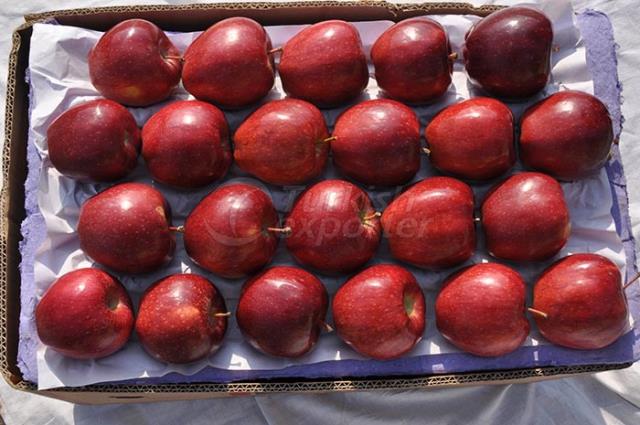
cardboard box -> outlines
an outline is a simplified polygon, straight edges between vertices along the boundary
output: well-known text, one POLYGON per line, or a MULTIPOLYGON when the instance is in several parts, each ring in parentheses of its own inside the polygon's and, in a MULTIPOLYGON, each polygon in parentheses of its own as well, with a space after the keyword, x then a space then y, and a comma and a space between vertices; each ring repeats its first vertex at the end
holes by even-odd
POLYGON ((312 23, 329 19, 339 19, 355 21, 378 20, 400 20, 415 16, 429 14, 471 14, 485 16, 501 6, 484 6, 476 8, 464 3, 390 4, 383 1, 361 2, 324 2, 312 1, 292 3, 249 3, 125 6, 55 11, 25 16, 26 22, 14 32, 8 73, 5 140, 2 169, 4 182, 0 199, 0 368, 4 377, 13 388, 73 402, 93 404, 196 399, 235 395, 248 395, 279 392, 314 392, 429 388, 448 386, 526 382, 628 367, 631 363, 619 364, 537 368, 488 372, 423 376, 387 377, 347 380, 273 380, 261 382, 241 382, 225 384, 205 383, 158 385, 122 385, 98 384, 82 387, 37 391, 36 385, 24 380, 16 363, 17 355, 20 300, 19 243, 21 239, 20 226, 25 216, 24 205, 24 184, 27 172, 26 149, 28 126, 28 87, 23 77, 27 68, 32 27, 34 23, 53 18, 62 24, 104 31, 122 20, 138 17, 152 21, 165 30, 180 31, 195 31, 207 29, 213 22, 232 16, 244 16, 252 18, 265 25, 312 23))

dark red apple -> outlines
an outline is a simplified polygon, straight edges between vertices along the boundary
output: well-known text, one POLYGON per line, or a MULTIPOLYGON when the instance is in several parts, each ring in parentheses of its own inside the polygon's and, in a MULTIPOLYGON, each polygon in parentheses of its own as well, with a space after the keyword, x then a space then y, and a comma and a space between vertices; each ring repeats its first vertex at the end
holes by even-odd
POLYGON ((526 166, 542 171, 562 180, 572 180, 584 178, 597 172, 607 161, 613 141, 613 131, 611 119, 605 105, 595 97, 587 93, 576 91, 563 91, 554 94, 528 108, 521 119, 520 150, 520 158, 526 166))
POLYGON ((325 167, 329 149, 328 132, 324 118, 320 110, 310 103, 296 99, 287 98, 270 102, 257 109, 240 125, 234 136, 234 159, 240 168, 268 183, 279 185, 294 185, 301 184, 319 175, 325 167))
POLYGON ((233 183, 218 188, 205 197, 189 215, 184 224, 184 242, 187 253, 197 264, 210 271, 226 278, 238 278, 254 273, 269 263, 274 255, 278 242, 278 215, 269 196, 258 187, 242 183, 233 183))
POLYGON ((237 108, 252 104, 266 96, 273 86, 275 73, 274 61, 270 51, 272 47, 270 38, 264 28, 254 20, 243 17, 232 17, 216 23, 199 36, 188 48, 185 53, 182 80, 186 90, 199 99, 215 103, 222 107, 237 108))
POLYGON ((207 103, 195 100, 183 100, 169 104, 153 115, 144 125, 142 133, 142 155, 151 174, 156 181, 175 187, 190 188, 201 187, 222 178, 228 170, 232 159, 227 122, 222 112, 217 108, 207 103))
POLYGON ((335 293, 332 305, 334 322, 338 336, 360 354, 380 360, 384 360, 399 357, 410 351, 421 340, 425 326, 425 302, 423 294, 414 276, 407 270, 399 266, 387 264, 371 266, 350 279, 335 293))
POLYGON ((474 253, 476 241, 474 219, 474 197, 471 188, 461 181, 447 177, 430 177, 417 183, 395 198, 382 214, 382 225, 394 258, 424 268, 443 268, 450 267, 468 260, 474 253))
POLYGON ((408 107, 396 101, 385 99, 376 99, 360 103, 341 114, 336 122, 333 134, 334 139, 331 143, 334 162, 342 174, 368 185, 379 186, 391 186, 404 184, 412 178, 420 168, 420 125, 416 114, 408 107))
POLYGON ((466 179, 475 180, 486 180, 502 175, 514 165, 516 159, 514 141, 514 120, 510 109, 500 101, 491 98, 477 97, 449 106, 438 113, 427 126, 425 132, 431 163, 442 172, 466 179))
POLYGON ((496 186, 488 193, 481 207, 482 225, 484 229, 486 246, 491 255, 503 259, 517 261, 541 261, 556 255, 567 242, 570 232, 570 219, 562 188, 556 180, 545 174, 533 172, 524 172, 512 176, 496 186))
POLYGON ((81 207, 77 229, 80 245, 85 254, 98 263, 123 273, 146 273, 157 269, 172 259, 175 246, 174 234, 170 228, 171 221, 169 205, 161 193, 150 186, 139 183, 123 183, 109 188, 88 199, 81 207))
POLYGON ((35 314, 37 331, 41 342, 67 357, 78 359, 94 359, 107 356, 121 349, 128 340, 134 325, 134 317, 130 299, 125 289, 120 282, 102 270, 93 268, 84 268, 69 272, 57 279, 48 289, 36 307, 35 314))
POLYGON ((519 99, 530 97, 543 89, 547 83, 550 71, 550 59, 553 36, 552 23, 541 11, 527 7, 508 7, 492 13, 472 26, 465 37, 463 52, 465 67, 469 77, 473 83, 492 95, 504 98, 519 99))
POLYGON ((431 19, 423 17, 407 19, 397 23, 386 30, 375 42, 371 51, 371 56, 375 69, 375 77, 379 87, 390 97, 406 103, 425 103, 433 101, 444 94, 451 83, 452 63, 453 58, 447 34, 443 26, 431 19))
POLYGON ((495 263, 483 263, 465 268, 455 273, 446 279, 436 299, 435 310, 437 328, 444 337, 461 350, 479 356, 492 357, 504 355, 520 347, 528 335, 530 328, 525 312, 525 295, 526 285, 519 273, 509 267, 495 263))
POLYGON ((567 256, 553 264, 545 270, 535 284, 533 292, 533 316, 542 335, 554 344, 576 349, 598 349, 610 345, 622 335, 628 323, 628 310, 620 273, 616 265, 608 259, 596 254, 585 253, 567 256))
POLYGON ((61 174, 75 179, 102 182, 110 182, 124 177, 136 167, 138 153, 140 146, 140 133, 134 118, 126 108, 111 100, 99 99, 77 105, 67 110, 55 119, 47 130, 48 153, 52 164, 61 174))
POLYGON ((193 274, 174 274, 157 281, 146 290, 141 299, 135 327, 143 348, 154 358, 169 363, 189 363, 206 357, 219 349, 227 328, 227 311, 224 299, 212 282, 201 276, 193 274))
POLYGON ((328 297, 327 292, 321 281, 311 274, 299 268, 280 266, 271 268, 248 280, 243 286, 236 312, 237 321, 244 337, 254 348, 266 354, 283 357, 299 357, 310 351, 317 342, 320 332, 328 325, 324 322, 328 306, 328 297))
POLYGON ((283 47, 278 69, 284 90, 289 96, 306 100, 320 107, 328 107, 337 106, 352 100, 359 96, 367 85, 369 76, 366 57, 358 31, 353 24, 338 20, 330 20, 317 23, 303 29, 288 41, 283 47))
POLYGON ((161 29, 151 22, 140 19, 131 19, 119 23, 104 34, 90 52, 88 58, 89 71, 92 84, 103 96, 123 104, 133 106, 146 106, 166 99, 180 80, 182 66, 180 53, 161 29))
POLYGON ((288 249, 295 259, 302 264, 313 268, 324 273, 332 274, 347 273, 358 269, 373 257, 377 249, 381 235, 379 215, 374 209, 367 194, 355 185, 341 180, 325 180, 310 187, 297 198, 286 220, 285 229, 290 235, 286 240, 288 249))

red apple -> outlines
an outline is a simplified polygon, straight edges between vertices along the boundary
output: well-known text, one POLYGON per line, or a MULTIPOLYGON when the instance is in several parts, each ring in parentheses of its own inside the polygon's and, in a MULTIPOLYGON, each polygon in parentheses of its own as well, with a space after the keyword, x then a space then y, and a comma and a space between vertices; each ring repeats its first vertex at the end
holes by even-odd
POLYGON ((410 351, 421 340, 425 326, 425 301, 421 290, 414 276, 404 268, 395 265, 383 264, 370 267, 349 279, 335 294, 332 305, 334 322, 338 336, 360 354, 380 360, 384 360, 399 357, 410 351))
POLYGON ((358 31, 353 24, 338 20, 329 20, 306 27, 288 41, 283 47, 278 69, 284 90, 289 96, 306 100, 320 107, 332 107, 351 101, 360 95, 368 83, 368 74, 367 61, 358 31))
POLYGON ((277 233, 278 215, 269 196, 258 187, 242 183, 233 183, 218 188, 205 197, 189 215, 184 224, 184 242, 187 253, 197 264, 210 271, 226 278, 238 278, 254 273, 269 263, 274 255, 278 242, 277 233))
POLYGON ((570 348, 590 350, 602 348, 615 342, 624 332, 628 323, 628 310, 621 279, 621 275, 616 265, 605 257, 595 254, 584 253, 571 255, 559 260, 546 269, 535 284, 533 292, 533 316, 542 335, 552 343, 570 348))
POLYGON ((36 307, 35 314, 37 331, 41 342, 67 357, 78 359, 94 359, 107 356, 121 349, 127 342, 133 328, 134 318, 130 299, 125 289, 120 282, 102 270, 93 268, 84 268, 69 272, 57 279, 48 289, 36 307))
POLYGON ((466 34, 463 52, 466 71, 472 82, 487 92, 495 96, 513 99, 520 99, 530 97, 543 89, 547 83, 550 71, 550 59, 553 36, 552 23, 541 11, 527 7, 508 7, 492 13, 475 24, 466 34))
POLYGON ((382 225, 394 258, 424 268, 443 268, 450 267, 468 260, 474 253, 476 241, 474 219, 474 199, 472 189, 461 181, 447 177, 431 177, 416 183, 392 201, 382 214, 382 225))
POLYGON ((514 120, 510 109, 500 101, 491 98, 477 97, 447 107, 438 113, 427 126, 425 132, 431 163, 442 172, 470 180, 486 180, 505 174, 514 164, 516 159, 514 143, 514 120))
POLYGON ((90 52, 88 58, 89 71, 92 84, 103 96, 123 104, 133 106, 146 106, 166 99, 180 80, 182 66, 179 52, 162 30, 152 23, 141 19, 131 19, 119 23, 104 34, 90 52))
POLYGON ((153 115, 145 124, 142 133, 142 155, 151 174, 156 181, 176 187, 189 188, 201 187, 222 178, 228 170, 231 163, 231 150, 229 142, 229 130, 223 113, 217 108, 207 103, 195 100, 183 100, 169 104, 153 115))
POLYGON ((408 107, 396 101, 385 99, 376 99, 360 103, 341 114, 336 122, 333 134, 335 138, 331 143, 334 163, 344 175, 368 185, 381 186, 401 185, 412 179, 420 167, 420 125, 416 114, 408 107))
POLYGON ((406 103, 425 103, 433 101, 444 94, 451 83, 452 63, 453 58, 447 34, 443 26, 431 19, 422 17, 403 20, 388 28, 375 42, 371 51, 371 56, 375 69, 375 77, 380 88, 390 97, 406 103))
POLYGON ((530 328, 525 312, 525 295, 526 285, 519 273, 509 267, 495 263, 483 263, 465 268, 455 273, 446 279, 437 297, 435 305, 436 322, 438 329, 444 337, 461 350, 479 356, 491 357, 504 355, 520 347, 528 335, 530 328))
POLYGON ((223 298, 213 283, 204 277, 193 274, 174 274, 157 281, 146 290, 141 299, 135 327, 143 348, 154 358, 169 363, 186 363, 195 361, 208 356, 219 349, 227 328, 227 309, 223 298))
POLYGON ((240 168, 268 183, 279 185, 294 185, 301 184, 319 175, 326 164, 329 148, 327 127, 322 113, 310 103, 300 100, 288 98, 267 103, 255 111, 240 125, 234 136, 234 159, 240 168))
POLYGON ((542 173, 524 172, 510 177, 493 188, 486 197, 481 207, 482 223, 485 235, 486 246, 491 255, 503 259, 517 261, 541 261, 556 255, 567 242, 570 232, 570 219, 562 188, 556 180, 542 173))
POLYGON ((270 355, 284 357, 299 357, 310 351, 317 342, 319 334, 326 325, 324 321, 328 306, 328 297, 327 292, 321 281, 311 274, 300 268, 281 266, 271 268, 248 280, 243 286, 236 313, 237 322, 245 339, 257 350, 270 355))
POLYGON ((270 38, 264 28, 254 20, 243 17, 232 17, 216 23, 199 36, 187 49, 184 56, 184 66, 182 78, 185 89, 199 99, 215 103, 222 107, 239 108, 256 102, 267 95, 273 86, 275 73, 273 58, 270 52, 272 46, 270 38))
POLYGON ((53 166, 62 174, 75 179, 103 182, 110 182, 124 177, 135 168, 140 147, 140 133, 134 118, 127 109, 115 102, 104 99, 99 99, 80 104, 67 110, 55 119, 47 130, 48 155, 53 166))
POLYGON ((528 108, 521 119, 520 154, 523 163, 529 167, 542 171, 562 180, 573 180, 583 178, 596 173, 607 161, 613 141, 613 132, 612 123, 606 107, 602 102, 592 95, 577 91, 564 91, 552 95, 528 108))
POLYGON ((341 180, 325 180, 310 187, 297 198, 286 220, 285 229, 290 235, 286 240, 288 249, 295 259, 302 264, 313 268, 324 273, 333 274, 346 273, 356 270, 372 258, 377 250, 381 235, 379 215, 374 209, 367 194, 355 185, 341 180))
POLYGON ((80 245, 85 254, 98 263, 124 273, 146 273, 157 269, 172 259, 175 246, 174 234, 170 228, 171 220, 169 206, 161 193, 150 186, 139 183, 123 183, 109 188, 88 199, 81 207, 77 229, 80 245))

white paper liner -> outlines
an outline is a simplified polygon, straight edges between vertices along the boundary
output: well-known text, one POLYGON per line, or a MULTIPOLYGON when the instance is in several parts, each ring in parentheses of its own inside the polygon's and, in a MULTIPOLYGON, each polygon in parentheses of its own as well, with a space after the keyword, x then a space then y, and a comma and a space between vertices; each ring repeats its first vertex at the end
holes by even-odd
MULTIPOLYGON (((48 228, 48 238, 38 251, 35 266, 36 297, 40 297, 56 278, 74 269, 93 265, 81 251, 75 230, 80 206, 88 198, 107 186, 80 184, 59 174, 47 159, 46 130, 53 119, 71 106, 100 97, 90 83, 86 58, 88 52, 102 33, 73 27, 36 23, 31 40, 30 71, 32 92, 29 143, 35 143, 43 158, 39 203, 48 228)), ((124 349, 109 357, 94 361, 81 361, 68 359, 41 345, 38 351, 38 388, 44 389, 62 386, 78 386, 107 381, 160 376, 175 371, 189 376, 208 366, 231 369, 278 369, 293 365, 333 360, 362 358, 340 341, 335 334, 323 334, 314 350, 302 358, 294 360, 274 358, 257 353, 243 341, 235 320, 231 318, 223 347, 206 360, 186 365, 168 365, 154 360, 144 352, 134 335, 124 349)), ((598 176, 562 186, 571 212, 572 232, 568 244, 556 258, 575 252, 595 252, 610 258, 624 271, 625 255, 610 212, 612 200, 608 181, 604 169, 598 176)), ((538 5, 554 22, 554 44, 559 50, 553 53, 552 80, 544 92, 527 103, 510 105, 518 119, 524 107, 561 88, 575 89, 593 93, 593 84, 587 68, 584 48, 573 19, 573 12, 568 1, 548 1, 538 5)), ((170 265, 150 275, 140 276, 117 275, 128 289, 137 308, 140 294, 154 281, 172 273, 192 271, 210 278, 222 292, 230 310, 234 312, 242 281, 224 280, 194 265, 185 254, 182 238, 178 234, 176 256, 170 265)), ((458 351, 442 338, 435 328, 433 307, 439 284, 450 271, 435 273, 409 267, 425 292, 427 303, 427 325, 423 339, 409 355, 413 356, 454 352, 458 351)), ((476 95, 467 80, 460 60, 455 65, 452 87, 437 104, 415 108, 423 127, 434 114, 445 106, 476 95)), ((196 204, 217 185, 213 184, 199 191, 183 192, 156 185, 167 198, 172 208, 174 225, 180 225, 196 204)), ((225 181, 242 179, 261 186, 270 193, 279 212, 284 214, 303 187, 275 188, 247 178, 235 165, 225 181)), ((448 32, 453 50, 460 54, 464 35, 477 16, 429 16, 444 25, 448 32)), ((375 39, 393 23, 389 21, 355 22, 368 54, 375 39)), ((267 26, 274 46, 279 46, 300 30, 302 26, 267 26)), ((530 285, 548 263, 516 266, 530 285)), ((380 210, 400 191, 394 190, 368 192, 380 210)), ((130 109, 140 125, 171 100, 148 108, 130 109)), ((168 34, 182 53, 198 33, 168 34)), ((253 109, 225 113, 231 129, 235 128, 253 109)), ((281 242, 272 265, 294 264, 281 242)), ((128 180, 152 183, 141 160, 138 167, 128 180)), ((482 237, 479 233, 478 253, 467 263, 493 261, 484 251, 482 237)), ((332 296, 346 278, 327 278, 320 276, 332 296)), ((371 77, 366 92, 358 101, 379 96, 375 80, 371 77)), ((392 262, 384 242, 372 263, 392 262)), ((330 127, 346 107, 323 111, 330 127)), ((435 173, 425 158, 415 181, 435 173)), ((473 185, 478 205, 491 184, 473 185)), ((279 80, 266 101, 284 97, 279 80)), ((525 345, 543 344, 534 327, 525 345)), ((172 100, 190 97, 181 87, 172 100)), ((338 177, 330 163, 324 177, 338 177)))

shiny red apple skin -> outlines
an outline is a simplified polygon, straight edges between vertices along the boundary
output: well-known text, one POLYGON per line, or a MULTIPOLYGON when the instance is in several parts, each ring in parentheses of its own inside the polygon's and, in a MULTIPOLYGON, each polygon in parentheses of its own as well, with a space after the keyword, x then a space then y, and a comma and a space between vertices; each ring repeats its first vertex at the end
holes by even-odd
POLYGON ((151 186, 139 183, 123 183, 111 187, 88 199, 81 207, 77 229, 80 245, 85 254, 96 262, 117 271, 125 273, 146 273, 157 269, 171 260, 175 247, 175 237, 170 229, 171 219, 169 206, 162 194, 151 186))
POLYGON ((319 107, 331 107, 346 103, 358 97, 367 85, 369 76, 366 57, 358 31, 353 24, 338 20, 330 20, 317 23, 301 30, 283 46, 278 69, 284 90, 288 96, 308 101, 319 107))
POLYGON ((161 101, 169 97, 173 89, 180 81, 182 67, 179 50, 175 47, 163 31, 151 22, 140 19, 131 19, 119 23, 104 34, 90 52, 88 58, 89 71, 92 84, 105 97, 125 105, 134 106, 147 106, 161 101))
POLYGON ((455 273, 445 280, 436 300, 435 309, 437 328, 444 337, 454 345, 464 351, 478 356, 495 357, 510 353, 522 345, 529 333, 530 328, 525 311, 525 302, 526 284, 518 272, 506 266, 495 263, 482 263, 465 268, 455 273))
POLYGON ((52 164, 62 175, 82 181, 109 182, 123 178, 135 168, 140 147, 140 132, 134 118, 127 109, 115 102, 105 99, 99 99, 80 104, 67 110, 55 119, 47 130, 48 153, 52 164))
POLYGON ((474 254, 476 242, 474 219, 474 199, 472 190, 468 185, 456 179, 448 177, 430 177, 417 183, 395 198, 383 212, 381 220, 385 235, 388 240, 392 256, 397 259, 422 268, 435 269, 450 267, 468 260, 474 254))
POLYGON ((613 141, 613 131, 612 122, 605 105, 594 96, 583 92, 569 90, 556 93, 531 106, 525 112, 521 120, 521 132, 519 142, 521 159, 526 166, 549 174, 561 180, 577 180, 597 173, 607 161, 613 141))
POLYGON ((223 316, 227 311, 224 299, 212 282, 201 276, 194 274, 174 274, 157 281, 146 290, 141 299, 135 326, 141 344, 147 353, 158 360, 169 363, 189 363, 209 356, 220 348, 227 328, 227 317, 223 316))
POLYGON ((425 326, 425 303, 424 296, 414 276, 408 270, 396 265, 383 264, 370 267, 354 276, 339 288, 333 299, 332 306, 335 328, 340 338, 363 356, 384 360, 400 357, 410 351, 421 340, 425 326))
POLYGON ((232 17, 216 23, 199 36, 187 49, 184 56, 184 67, 182 75, 183 84, 186 90, 198 99, 214 103, 223 108, 240 108, 254 103, 265 97, 274 85, 275 71, 273 56, 268 53, 272 47, 270 38, 264 28, 254 20, 243 17, 232 17))
POLYGON ((475 181, 492 179, 505 173, 512 168, 516 160, 514 141, 514 120, 511 110, 499 100, 483 97, 476 97, 447 107, 438 113, 425 128, 425 137, 430 151, 429 156, 431 164, 444 173, 461 178, 475 181))
POLYGON ((550 59, 553 37, 552 23, 541 11, 527 7, 509 7, 492 13, 475 24, 466 34, 463 49, 464 62, 467 73, 472 82, 493 96, 517 100, 527 98, 539 92, 546 86, 550 72, 550 59))
POLYGON ((243 286, 236 312, 236 319, 246 341, 256 349, 268 355, 292 358, 299 357, 309 352, 315 345, 321 332, 325 326, 325 318, 328 307, 328 294, 321 281, 311 274, 300 268, 283 266, 279 266, 268 269, 248 280, 243 286))
POLYGON ((552 257, 558 253, 568 240, 571 226, 569 213, 560 184, 550 176, 535 172, 524 172, 512 176, 497 185, 488 193, 481 207, 481 220, 485 235, 486 246, 491 255, 502 259, 516 261, 541 261, 552 257))
POLYGON ((419 120, 413 110, 399 102, 387 99, 376 99, 362 102, 350 108, 340 115, 335 125, 333 135, 336 139, 331 142, 331 146, 334 162, 342 174, 368 185, 377 186, 391 186, 404 184, 413 178, 419 169, 421 160, 419 120))
POLYGON ((224 114, 216 107, 207 103, 195 100, 182 100, 171 103, 157 112, 145 123, 142 133, 142 153, 148 169, 154 180, 174 187, 187 188, 197 188, 211 183, 223 177, 229 169, 232 159, 229 137, 229 130, 224 114))
POLYGON ((35 313, 37 332, 43 344, 68 357, 76 359, 96 359, 110 355, 122 348, 128 340, 134 325, 134 316, 130 298, 120 282, 102 270, 94 268, 82 268, 67 273, 56 280, 48 289, 36 307, 35 313))
POLYGON ((597 254, 586 253, 570 255, 559 260, 546 269, 535 284, 533 291, 533 308, 547 314, 546 319, 537 314, 533 316, 540 332, 548 340, 554 344, 576 349, 591 350, 605 347, 616 341, 624 332, 628 323, 628 310, 620 273, 616 265, 608 259, 597 254))
POLYGON ((286 240, 287 249, 298 262, 326 274, 338 274, 352 272, 362 266, 374 256, 381 238, 381 230, 380 221, 365 191, 350 183, 342 180, 330 179, 318 183, 310 187, 297 198, 285 222, 285 227, 291 231, 286 240))
POLYGON ((442 25, 431 19, 421 17, 407 19, 397 23, 386 30, 375 42, 371 51, 371 56, 375 69, 375 76, 377 83, 387 96, 406 103, 415 104, 429 103, 442 96, 451 84, 452 62, 449 57, 451 50, 447 33, 442 25))
POLYGON ((243 183, 232 183, 218 188, 205 197, 188 216, 184 225, 184 242, 187 253, 200 266, 220 276, 227 278, 240 278, 256 272, 270 262, 275 252, 278 242, 277 235, 267 228, 278 228, 278 215, 269 196, 258 187, 243 183))
POLYGON ((305 183, 321 174, 326 164, 329 150, 329 142, 325 141, 329 136, 324 118, 320 110, 310 103, 297 99, 288 98, 269 102, 255 111, 240 125, 234 136, 234 159, 240 168, 265 182, 277 185, 295 185, 305 183))

